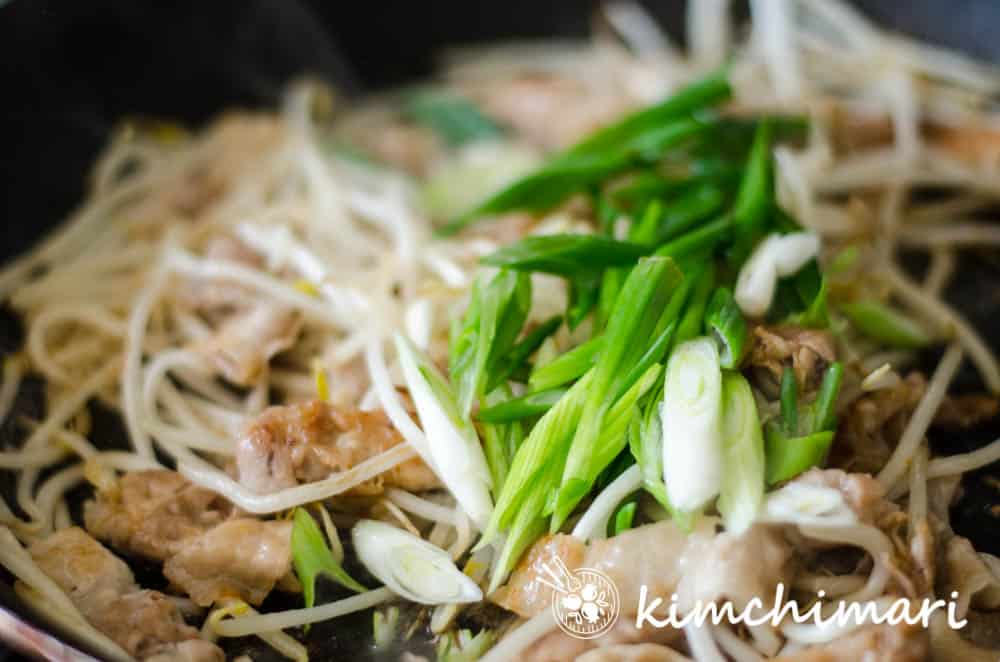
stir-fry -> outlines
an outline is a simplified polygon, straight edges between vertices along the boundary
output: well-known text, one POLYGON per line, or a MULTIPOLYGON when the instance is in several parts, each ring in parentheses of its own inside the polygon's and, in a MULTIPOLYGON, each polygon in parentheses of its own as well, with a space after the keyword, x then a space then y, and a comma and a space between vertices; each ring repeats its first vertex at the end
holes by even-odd
POLYGON ((1000 562, 954 530, 949 511, 965 474, 1000 461, 1000 439, 968 452, 938 456, 927 441, 934 429, 959 437, 1000 412, 1000 369, 990 344, 943 297, 964 251, 1000 244, 1000 230, 987 219, 1000 198, 1000 71, 881 31, 846 5, 830 0, 754 0, 748 39, 735 42, 728 1, 689 2, 689 51, 683 54, 636 4, 607 4, 592 43, 523 45, 453 53, 437 81, 347 106, 317 82, 294 85, 280 114, 230 113, 196 133, 163 121, 137 120, 123 127, 94 169, 89 197, 59 231, 0 272, 0 294, 24 323, 24 346, 4 362, 0 416, 20 440, 0 454, 13 486, 0 502, 0 559, 22 600, 106 659, 221 660, 239 637, 256 637, 288 659, 333 658, 308 640, 309 626, 364 612, 367 630, 349 633, 356 650, 397 659, 485 660, 996 660, 983 614, 1000 607, 1000 562), (779 594, 826 614, 838 603, 883 607, 896 601, 951 600, 961 631, 941 612, 927 623, 726 623, 649 627, 671 601, 681 615, 701 604, 772 607, 779 594), (558 582, 595 571, 616 587, 614 597, 558 582), (613 609, 617 617, 600 636, 574 636, 558 618, 569 611, 584 633, 613 609), (958 394, 951 386, 964 362, 975 368, 979 384, 958 394), (107 419, 122 421, 126 447, 110 439, 107 419), (44 389, 44 408, 25 406, 33 389, 44 389), (139 584, 150 566, 163 576, 154 587, 139 584), (925 269, 903 259, 926 254, 925 269), (664 609, 644 611, 655 595, 664 609))

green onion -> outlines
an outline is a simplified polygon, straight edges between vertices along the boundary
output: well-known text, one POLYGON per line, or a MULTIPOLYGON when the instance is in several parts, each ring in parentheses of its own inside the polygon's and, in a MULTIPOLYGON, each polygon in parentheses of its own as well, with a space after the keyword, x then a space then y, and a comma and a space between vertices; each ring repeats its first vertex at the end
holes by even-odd
POLYGON ((680 511, 694 512, 719 493, 722 477, 723 454, 721 420, 721 375, 718 352, 715 342, 707 338, 700 338, 680 344, 671 355, 667 365, 664 384, 663 408, 661 412, 664 478, 670 503, 680 511))
POLYGON ((478 435, 474 427, 459 409, 454 391, 430 360, 404 337, 396 333, 395 343, 404 378, 422 424, 428 444, 429 463, 435 472, 476 525, 482 529, 490 518, 492 507, 490 492, 491 476, 478 435))
POLYGON ((705 311, 715 280, 715 271, 714 266, 710 261, 698 277, 689 302, 678 327, 675 342, 682 343, 701 335, 705 317, 705 311))
POLYGON ((600 290, 600 281, 593 273, 583 273, 578 276, 569 279, 569 295, 566 313, 567 325, 573 331, 586 317, 597 304, 600 290))
POLYGON ((662 201, 654 200, 649 203, 637 222, 631 228, 629 234, 629 241, 643 245, 649 245, 657 243, 657 237, 659 233, 659 226, 664 213, 662 201))
POLYGON ((353 527, 352 536, 355 550, 362 564, 388 588, 401 597, 422 604, 436 605, 480 602, 484 594, 476 584, 455 566, 447 552, 421 538, 387 523, 371 520, 361 520, 353 527))
POLYGON ((616 536, 625 531, 632 528, 635 514, 637 507, 637 503, 634 499, 622 505, 615 514, 613 524, 610 531, 611 536, 616 536))
POLYGON ((794 371, 791 367, 786 366, 783 371, 780 389, 780 411, 785 431, 788 436, 796 436, 798 433, 798 391, 797 382, 794 371))
POLYGON ((302 588, 306 609, 315 605, 315 583, 318 575, 325 574, 341 585, 355 592, 362 592, 368 590, 352 578, 348 574, 335 559, 322 533, 314 520, 304 508, 295 508, 291 538, 292 562, 302 588))
MULTIPOLYGON (((490 470, 493 494, 498 495, 506 478, 510 464, 516 450, 523 439, 523 430, 519 420, 507 421, 484 422, 482 426, 483 446, 485 457, 490 470)), ((512 395, 509 387, 505 385, 494 390, 485 399, 485 405, 496 407, 511 401, 512 395)))
POLYGON ((723 475, 717 507, 722 516, 727 531, 738 536, 754 522, 763 504, 765 487, 765 448, 755 400, 749 384, 745 378, 737 372, 727 372, 722 379, 722 411, 723 475))
POLYGON ((729 288, 721 287, 715 290, 705 312, 705 329, 715 340, 719 344, 720 364, 722 368, 732 370, 738 367, 743 358, 747 343, 747 324, 729 288))
POLYGON ((733 210, 733 215, 736 243, 734 250, 734 264, 741 264, 763 231, 767 211, 774 197, 771 146, 772 127, 768 119, 762 119, 757 126, 751 151, 733 210))
POLYGON ((462 326, 463 332, 461 336, 466 348, 462 354, 461 346, 453 342, 453 347, 459 346, 459 356, 451 363, 451 380, 456 384, 459 409, 463 417, 467 417, 475 400, 482 398, 485 392, 489 375, 506 356, 514 345, 531 305, 531 279, 527 274, 502 270, 484 287, 473 288, 473 294, 478 300, 467 313, 468 321, 462 326))
POLYGON ((628 153, 614 152, 560 158, 532 174, 518 180, 497 192, 479 205, 455 218, 437 231, 438 236, 448 236, 454 234, 481 217, 497 215, 515 210, 540 211, 554 207, 571 195, 596 185, 628 166, 632 159, 628 153))
POLYGON ((715 126, 689 116, 696 111, 730 96, 730 88, 723 75, 715 75, 688 87, 659 105, 642 110, 592 135, 535 173, 519 180, 495 194, 475 208, 461 215, 439 230, 438 235, 452 235, 480 217, 518 210, 541 211, 557 205, 570 195, 599 184, 638 160, 657 160, 668 149, 684 139, 715 126))
MULTIPOLYGON (((580 418, 588 391, 593 380, 593 369, 575 383, 557 403, 539 419, 515 455, 507 478, 498 498, 491 519, 477 546, 481 548, 492 541, 498 533, 510 527, 523 503, 538 491, 546 488, 536 480, 541 469, 550 469, 561 464, 580 418)), ((546 493, 537 509, 539 518, 545 501, 546 493)), ((523 529, 533 522, 529 520, 521 523, 523 529)))
POLYGON ((601 235, 569 234, 529 236, 515 243, 503 247, 482 259, 482 264, 522 271, 535 271, 570 277, 577 276, 582 272, 595 273, 606 267, 631 265, 648 252, 647 247, 629 242, 618 241, 601 235))
POLYGON ((656 256, 669 257, 679 260, 695 255, 711 252, 722 240, 728 236, 732 229, 732 221, 730 217, 724 216, 663 245, 654 252, 656 256))
POLYGON ((542 414, 547 411, 561 399, 568 390, 561 388, 555 388, 543 391, 531 392, 520 397, 508 399, 504 401, 489 403, 487 407, 479 412, 477 418, 481 422, 494 424, 507 423, 542 414))
POLYGON ((658 363, 662 360, 673 340, 676 323, 672 320, 650 346, 621 382, 614 398, 616 400, 622 397, 627 389, 631 388, 653 365, 658 363))
POLYGON ((836 425, 836 402, 843 375, 843 365, 836 361, 828 367, 825 373, 816 397, 812 405, 812 432, 833 430, 836 425))
POLYGON ((815 466, 820 466, 825 458, 833 439, 834 433, 828 430, 798 437, 789 437, 775 421, 770 421, 765 427, 766 457, 766 481, 769 486, 792 478, 815 466))
POLYGON ((496 639, 496 632, 489 630, 482 630, 474 636, 466 628, 456 632, 452 631, 444 634, 440 637, 436 649, 436 662, 474 662, 482 658, 493 645, 496 639))
POLYGON ((721 188, 713 184, 705 184, 697 187, 673 201, 665 210, 653 241, 658 244, 678 238, 697 224, 719 211, 724 203, 725 196, 721 188))
MULTIPOLYGON (((513 513, 509 531, 494 566, 487 594, 493 593, 503 582, 521 556, 545 530, 545 519, 542 513, 549 495, 556 486, 561 463, 556 462, 542 466, 528 477, 532 488, 520 502, 517 510, 513 513)), ((483 545, 482 540, 476 548, 483 545)))
POLYGON ((558 329, 562 322, 562 317, 557 315, 548 319, 529 332, 502 357, 499 364, 490 376, 486 388, 487 392, 494 390, 524 365, 529 357, 537 351, 545 341, 558 329))
POLYGON ((840 309, 854 326, 863 334, 882 343, 906 349, 917 349, 928 346, 932 341, 930 334, 919 323, 895 309, 875 300, 865 300, 852 303, 841 304, 840 309))
POLYGON ((716 73, 686 87, 661 103, 630 115, 616 123, 600 130, 568 150, 567 155, 591 154, 611 149, 616 149, 623 144, 631 142, 651 131, 655 131, 670 121, 687 115, 700 109, 720 102, 728 98, 731 93, 729 84, 724 73, 716 73))
POLYGON ((592 366, 603 345, 603 336, 596 336, 561 355, 544 365, 535 369, 529 379, 529 386, 533 392, 545 391, 568 383, 576 379, 588 371, 592 366))
POLYGON ((459 96, 438 91, 422 91, 413 94, 403 100, 402 109, 404 117, 433 130, 446 142, 453 146, 476 140, 493 139, 504 136, 504 132, 498 125, 484 115, 468 100, 459 96))
POLYGON ((592 456, 605 415, 613 403, 613 398, 646 351, 648 339, 657 337, 671 320, 661 320, 662 313, 683 276, 670 258, 642 258, 632 271, 624 284, 604 335, 604 345, 594 365, 594 380, 566 462, 563 479, 565 489, 561 490, 553 521, 554 528, 561 525, 579 500, 575 491, 568 488, 567 483, 572 480, 584 481, 589 484, 604 465, 594 468, 592 456))

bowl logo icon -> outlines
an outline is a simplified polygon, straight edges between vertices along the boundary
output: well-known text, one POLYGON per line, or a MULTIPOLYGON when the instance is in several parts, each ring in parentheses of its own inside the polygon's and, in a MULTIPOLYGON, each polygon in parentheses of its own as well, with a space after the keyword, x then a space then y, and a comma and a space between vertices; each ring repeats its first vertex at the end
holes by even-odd
POLYGON ((620 599, 616 586, 606 574, 593 568, 580 568, 570 571, 557 556, 551 563, 539 565, 542 571, 537 578, 538 582, 552 589, 552 612, 559 627, 568 635, 582 639, 592 639, 604 634, 614 626, 620 614, 620 599))

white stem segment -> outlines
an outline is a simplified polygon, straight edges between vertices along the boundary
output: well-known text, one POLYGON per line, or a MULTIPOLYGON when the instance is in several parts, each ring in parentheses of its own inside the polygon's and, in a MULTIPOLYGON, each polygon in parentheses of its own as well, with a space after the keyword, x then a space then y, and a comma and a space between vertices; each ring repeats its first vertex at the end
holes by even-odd
POLYGON ((793 275, 819 253, 820 243, 818 235, 810 232, 800 232, 784 235, 772 234, 760 242, 741 269, 738 277, 734 296, 742 311, 750 317, 762 317, 770 307, 779 278, 793 275))
POLYGON ((723 431, 723 478, 718 506, 727 531, 737 535, 749 528, 759 514, 764 499, 765 483, 765 459, 764 442, 755 400, 749 383, 738 371, 725 374, 722 381, 723 431))
POLYGON ((355 550, 365 567, 395 593, 414 602, 432 605, 477 602, 483 600, 482 592, 475 582, 456 567, 448 553, 417 536, 385 523, 372 520, 361 520, 354 528, 352 533, 355 550))
POLYGON ((664 396, 661 412, 663 448, 664 477, 670 502, 680 511, 695 511, 719 493, 722 479, 723 463, 721 420, 721 371, 716 343, 710 339, 702 337, 681 344, 672 353, 666 369, 664 396))
POLYGON ((491 479, 483 449, 473 425, 460 415, 455 396, 451 388, 432 363, 406 338, 396 333, 395 340, 401 368, 410 394, 416 407, 427 441, 433 467, 442 481, 476 525, 483 530, 489 520, 493 506, 490 494, 491 479))

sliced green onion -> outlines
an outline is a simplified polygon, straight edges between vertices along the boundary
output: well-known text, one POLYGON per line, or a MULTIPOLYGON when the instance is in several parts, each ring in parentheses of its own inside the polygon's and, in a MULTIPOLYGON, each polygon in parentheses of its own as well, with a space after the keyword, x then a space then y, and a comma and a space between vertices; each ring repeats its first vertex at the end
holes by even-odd
POLYGON ((417 603, 433 605, 477 602, 483 599, 482 592, 474 582, 457 568, 445 551, 410 533, 386 523, 372 520, 360 520, 351 532, 355 550, 363 565, 388 588, 402 597, 417 603))
POLYGON ((516 421, 545 413, 565 395, 568 389, 556 388, 544 391, 532 392, 523 396, 493 403, 478 413, 477 419, 484 423, 498 424, 516 421))
POLYGON ((430 360, 405 338, 397 332, 395 342, 402 371, 428 441, 431 466, 471 519, 482 529, 490 518, 492 503, 490 496, 491 476, 475 427, 459 411, 455 395, 450 386, 430 360))
POLYGON ((705 315, 705 323, 706 331, 715 339, 719 346, 720 364, 724 369, 736 369, 739 365, 743 358, 747 343, 747 324, 730 290, 724 286, 715 290, 708 304, 705 315))
POLYGON ((634 516, 637 506, 637 502, 633 500, 622 505, 615 514, 611 534, 612 536, 616 536, 625 531, 633 527, 634 516))
POLYGON ((833 430, 836 425, 836 402, 843 375, 843 365, 836 361, 828 367, 825 373, 816 397, 812 405, 812 432, 833 430))
POLYGON ((676 326, 675 322, 671 322, 660 334, 649 347, 646 352, 626 375, 620 384, 618 390, 613 398, 617 400, 624 396, 625 392, 629 389, 655 364, 660 363, 672 342, 676 326))
POLYGON ((542 344, 558 329, 562 322, 562 316, 556 315, 546 320, 524 336, 502 359, 497 367, 490 376, 487 386, 487 392, 491 392, 522 367, 531 355, 538 351, 542 344))
POLYGON ((504 136, 503 130, 494 122, 483 114, 469 100, 459 96, 440 91, 426 90, 412 94, 403 100, 402 108, 404 116, 417 123, 427 126, 437 133, 443 140, 452 145, 458 145, 475 140, 494 139, 504 136))
MULTIPOLYGON (((482 427, 483 433, 483 449, 491 474, 493 495, 498 495, 506 478, 511 461, 518 447, 523 439, 523 430, 520 421, 515 420, 508 422, 484 422, 482 427)), ((500 406, 512 399, 510 387, 504 386, 493 391, 486 397, 485 405, 500 406)))
POLYGON ((622 385, 631 375, 631 370, 642 358, 648 346, 649 339, 659 336, 670 320, 662 320, 662 314, 683 277, 673 261, 668 258, 652 257, 641 259, 631 272, 622 289, 606 330, 603 348, 594 366, 594 380, 568 455, 558 502, 551 527, 558 529, 582 497, 579 486, 581 482, 590 485, 595 477, 613 457, 596 467, 593 457, 604 419, 622 385), (570 487, 571 480, 576 487, 570 487))
POLYGON ((932 343, 932 338, 925 328, 916 321, 895 309, 875 300, 865 300, 852 303, 841 304, 840 309, 860 332, 882 343, 906 349, 919 349, 932 343))
POLYGON ((765 448, 755 400, 749 384, 745 378, 737 372, 727 372, 722 379, 722 403, 723 477, 717 507, 722 516, 727 532, 737 535, 746 530, 756 519, 763 503, 765 488, 765 448))
POLYGON ((719 186, 712 184, 706 184, 697 187, 673 201, 665 210, 653 241, 658 244, 678 238, 700 222, 713 215, 722 208, 725 198, 723 191, 719 186))
POLYGON ((715 272, 714 265, 709 261, 707 268, 703 269, 696 282, 686 309, 679 323, 675 340, 678 344, 702 335, 706 309, 715 281, 715 272))
POLYGON ((733 214, 735 236, 737 245, 734 250, 735 264, 741 263, 756 241, 763 228, 767 211, 774 197, 773 170, 771 151, 772 126, 766 118, 757 123, 753 144, 734 207, 733 214))
POLYGON ((384 650, 396 640, 398 632, 400 612, 398 607, 394 605, 384 610, 375 610, 373 613, 373 637, 376 650, 384 650))
POLYGON ((604 343, 603 336, 596 336, 552 360, 544 365, 535 369, 529 379, 529 386, 533 392, 545 391, 568 383, 578 378, 590 370, 604 343))
POLYGON ((570 277, 577 276, 583 272, 595 273, 605 267, 631 265, 648 252, 647 248, 639 244, 615 240, 601 235, 569 234, 551 234, 530 236, 501 248, 481 260, 484 264, 517 270, 541 272, 570 277))
POLYGON ((791 367, 786 366, 783 371, 780 389, 780 412, 786 434, 790 436, 797 436, 799 427, 798 420, 798 386, 794 371, 791 367))
POLYGON ((728 216, 724 216, 689 232, 663 245, 656 250, 655 255, 665 257, 671 257, 677 260, 682 260, 688 257, 705 253, 710 253, 718 243, 728 236, 732 229, 732 219, 728 216))
POLYGON ((822 465, 834 436, 833 431, 824 431, 798 437, 789 437, 774 421, 770 421, 765 427, 766 463, 766 480, 768 485, 791 479, 813 467, 822 465))
POLYGON ((818 236, 808 231, 784 235, 772 234, 759 243, 740 270, 734 296, 742 311, 748 316, 758 318, 763 316, 769 310, 780 277, 793 275, 817 255, 820 245, 818 236))
POLYGON ((335 559, 315 520, 302 508, 295 508, 291 538, 292 562, 302 588, 306 609, 315 605, 315 584, 317 576, 324 574, 343 586, 355 592, 363 592, 367 589, 351 577, 335 559))
POLYGON ((448 632, 442 635, 438 642, 436 649, 436 662, 475 662, 484 656, 486 652, 492 647, 496 639, 496 633, 491 630, 482 630, 473 636, 468 629, 463 629, 456 632, 448 632))
POLYGON ((659 200, 653 200, 647 205, 645 210, 630 230, 629 235, 629 240, 635 243, 645 245, 655 244, 659 233, 659 227, 663 213, 663 203, 659 200))
POLYGON ((671 120, 685 116, 707 106, 723 101, 730 96, 731 90, 725 73, 716 73, 686 87, 659 104, 646 108, 596 132, 571 148, 567 153, 571 155, 590 154, 612 149, 618 149, 622 145, 638 138, 649 132, 658 130, 671 120))
POLYGON ((572 331, 588 316, 598 301, 600 290, 600 280, 593 273, 584 273, 579 276, 569 279, 570 288, 566 313, 567 326, 572 331))
POLYGON ((663 407, 661 411, 664 479, 670 503, 678 510, 692 512, 698 510, 719 493, 722 479, 723 457, 721 418, 721 374, 718 352, 715 342, 707 338, 698 338, 679 345, 670 356, 665 374, 663 407))

